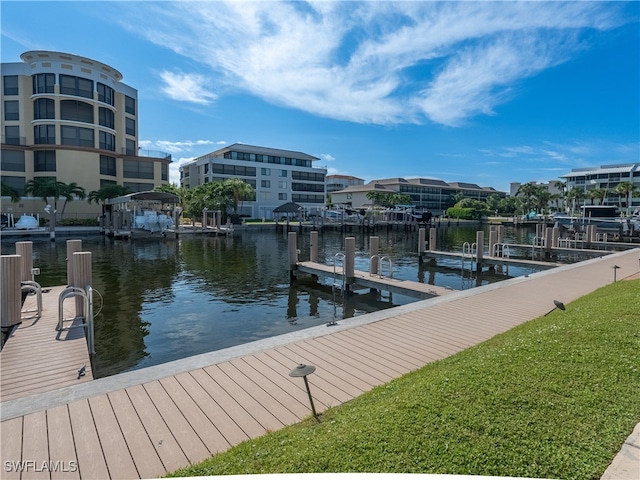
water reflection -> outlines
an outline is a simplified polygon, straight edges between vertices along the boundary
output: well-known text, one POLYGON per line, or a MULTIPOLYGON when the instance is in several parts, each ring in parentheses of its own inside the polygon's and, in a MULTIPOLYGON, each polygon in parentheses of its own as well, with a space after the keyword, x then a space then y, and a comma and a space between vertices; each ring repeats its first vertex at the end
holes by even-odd
MULTIPOLYGON (((346 299, 334 291, 326 278, 318 283, 303 280, 290 287, 288 279, 287 236, 269 231, 247 231, 228 237, 185 237, 178 240, 116 241, 99 236, 83 237, 83 251, 91 251, 97 316, 95 322, 96 352, 94 371, 99 377, 157 364, 335 321, 341 321, 361 314, 408 303, 416 299, 384 292, 360 291, 346 299)), ((380 253, 392 257, 394 265, 394 277, 458 289, 463 289, 507 278, 504 273, 486 273, 481 275, 461 270, 459 262, 417 263, 417 233, 381 232, 380 236, 380 253)), ((34 240, 34 266, 42 270, 37 280, 44 286, 66 284, 66 241, 34 240)), ((459 250, 463 242, 475 239, 476 228, 443 228, 437 240, 442 249, 459 250)), ((336 252, 343 250, 343 236, 337 232, 319 235, 319 260, 330 264, 336 252)), ((356 269, 368 271, 369 235, 356 235, 356 269)), ((299 236, 300 259, 309 259, 309 234, 299 236)), ((525 243, 531 240, 516 236, 529 234, 513 230, 511 240, 517 243, 525 243)), ((3 241, 3 252, 9 252, 12 242, 3 241)), ((513 276, 528 272, 511 271, 513 276)))

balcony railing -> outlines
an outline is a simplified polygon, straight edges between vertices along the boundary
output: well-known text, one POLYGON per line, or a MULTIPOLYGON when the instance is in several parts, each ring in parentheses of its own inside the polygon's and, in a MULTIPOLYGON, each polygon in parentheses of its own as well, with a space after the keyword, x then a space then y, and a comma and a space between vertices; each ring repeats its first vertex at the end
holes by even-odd
POLYGON ((161 151, 151 150, 138 149, 138 150, 131 149, 124 147, 126 148, 122 148, 122 154, 129 156, 136 156, 157 158, 166 159, 171 161, 172 157, 170 153, 165 152, 161 151))
POLYGON ((26 146, 26 137, 19 137, 1 135, 1 143, 7 145, 19 145, 26 146))

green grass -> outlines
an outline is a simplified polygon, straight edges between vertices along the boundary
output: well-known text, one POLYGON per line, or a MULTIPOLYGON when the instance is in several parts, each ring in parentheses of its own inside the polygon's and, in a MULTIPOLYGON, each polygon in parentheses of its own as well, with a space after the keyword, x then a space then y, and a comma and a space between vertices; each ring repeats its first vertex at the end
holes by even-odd
POLYGON ((300 423, 246 442, 201 463, 175 472, 175 476, 234 474, 329 472, 440 473, 570 479, 594 479, 600 477, 640 419, 640 280, 613 283, 568 305, 566 311, 557 310, 444 360, 436 362, 373 390, 344 405, 330 409, 323 414, 319 423, 311 417, 300 423))

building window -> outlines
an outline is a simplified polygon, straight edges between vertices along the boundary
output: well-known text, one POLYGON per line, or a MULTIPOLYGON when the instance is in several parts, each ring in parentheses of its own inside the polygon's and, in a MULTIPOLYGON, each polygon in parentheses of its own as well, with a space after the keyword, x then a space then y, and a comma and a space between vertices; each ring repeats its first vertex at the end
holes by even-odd
POLYGON ((103 175, 116 176, 116 161, 115 157, 104 155, 100 155, 100 174, 103 175))
MULTIPOLYGON (((161 164, 161 180, 164 181, 168 181, 169 173, 169 169, 167 164, 161 164)), ((207 180, 206 177, 205 180, 207 180)))
POLYGON ((3 76, 3 91, 4 95, 19 95, 19 83, 17 75, 3 76))
MULTIPOLYGON (((20 196, 24 196, 26 194, 25 189, 25 177, 13 176, 6 176, 2 175, 2 183, 7 186, 14 189, 20 196)), ((4 171, 4 166, 2 168, 4 171)))
POLYGON ((93 106, 85 102, 73 100, 62 100, 60 103, 60 119, 65 120, 94 124, 94 110, 93 106))
POLYGON ((134 156, 136 155, 136 144, 135 140, 127 139, 126 140, 125 154, 127 155, 134 156))
POLYGON ((287 177, 288 171, 286 170, 280 170, 280 172, 279 176, 282 177, 287 177))
POLYGON ((261 174, 264 176, 270 176, 271 174, 271 169, 269 168, 261 168, 261 174))
POLYGON ((125 120, 125 131, 127 135, 135 136, 136 132, 135 120, 127 117, 125 120))
POLYGON ((347 199, 350 200, 352 199, 352 193, 347 193, 346 196, 347 199))
POLYGON ((48 172, 56 171, 56 150, 40 150, 38 151, 34 151, 34 171, 37 172, 47 171, 48 172))
POLYGON ((124 160, 123 163, 123 175, 125 178, 129 178, 154 179, 154 163, 150 161, 124 160))
MULTIPOLYGON (((19 151, 5 150, 0 157, 0 168, 4 171, 8 171, 25 172, 25 151, 19 151)), ((5 178, 12 178, 3 176, 2 182, 5 183, 5 178)))
POLYGON ((55 119, 55 103, 53 99, 43 98, 39 98, 34 101, 34 120, 43 119, 55 119))
POLYGON ((19 102, 16 100, 9 101, 4 101, 4 120, 10 121, 11 120, 19 120, 19 102))
POLYGON ((99 107, 99 125, 109 128, 114 129, 115 124, 114 115, 113 111, 107 108, 103 107, 99 107))
POLYGON ((55 144, 55 125, 35 125, 34 128, 34 144, 55 144))
MULTIPOLYGON (((20 126, 5 126, 5 137, 3 143, 10 145, 20 145, 20 126)), ((4 154, 7 152, 3 152, 3 156, 4 154)))
POLYGON ((296 171, 292 171, 292 178, 295 180, 313 181, 320 182, 325 182, 325 175, 322 173, 302 172, 296 171))
POLYGON ((103 150, 116 151, 115 140, 115 136, 107 132, 99 131, 99 148, 103 150))
POLYGON ((287 187, 287 182, 285 181, 279 181, 278 184, 278 188, 282 189, 286 189, 287 187))
POLYGON ((136 101, 133 97, 125 96, 125 112, 134 115, 136 114, 136 101))
POLYGON ((97 84, 98 100, 109 105, 114 106, 114 90, 110 87, 99 82, 97 84))
POLYGON ((60 74, 59 78, 60 84, 60 94, 65 95, 72 95, 93 99, 93 81, 91 80, 79 77, 60 74))
POLYGON ((108 185, 115 185, 118 183, 114 180, 100 179, 100 188, 102 188, 108 185))
POLYGON ((266 200, 270 200, 271 198, 271 193, 269 192, 260 192, 260 199, 264 201, 266 200))
POLYGON ((216 164, 212 164, 212 173, 217 174, 224 175, 243 176, 247 176, 256 177, 256 167, 250 167, 230 165, 216 164))
POLYGON ((287 199, 287 193, 279 193, 278 195, 278 199, 281 200, 286 201, 287 199))
POLYGON ((261 180, 261 187, 264 188, 270 188, 271 184, 272 183, 268 180, 261 180))
POLYGON ((94 137, 94 130, 92 129, 72 126, 61 125, 61 145, 70 145, 94 148, 95 144, 94 137))
POLYGON ((131 182, 124 182, 123 186, 128 188, 133 192, 137 192, 148 191, 153 190, 154 186, 154 184, 153 183, 131 182))
POLYGON ((32 76, 33 94, 54 93, 55 78, 55 74, 47 73, 42 74, 37 74, 32 76))

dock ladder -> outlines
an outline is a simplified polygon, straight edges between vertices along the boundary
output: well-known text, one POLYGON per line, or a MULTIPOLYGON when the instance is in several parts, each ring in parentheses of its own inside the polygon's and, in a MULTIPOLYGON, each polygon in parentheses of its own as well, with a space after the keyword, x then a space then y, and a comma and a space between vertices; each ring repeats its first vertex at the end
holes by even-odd
POLYGON ((90 355, 95 355, 94 329, 93 306, 93 288, 89 285, 85 288, 68 286, 59 294, 59 317, 56 331, 70 330, 76 328, 84 328, 90 355), (84 310, 84 316, 77 316, 71 319, 64 319, 64 312, 63 308, 65 300, 71 298, 79 297, 83 300, 84 310), (77 325, 72 325, 68 327, 64 327, 64 321, 74 321, 81 318, 83 324, 77 325))
POLYGON ((388 278, 393 279, 393 266, 391 258, 387 256, 374 255, 370 257, 370 265, 374 259, 378 259, 377 268, 377 272, 372 272, 370 267, 370 276, 377 275, 381 278, 383 278, 383 266, 385 259, 388 263, 388 274, 389 272, 388 278))
POLYGON ((334 266, 333 277, 332 289, 338 289, 344 291, 346 279, 345 270, 345 260, 346 256, 343 252, 339 252, 334 255, 333 262, 334 266), (337 276, 338 272, 337 270, 340 265, 342 271, 341 273, 342 277, 340 281, 338 281, 337 276), (340 263, 338 266, 338 261, 340 263))

